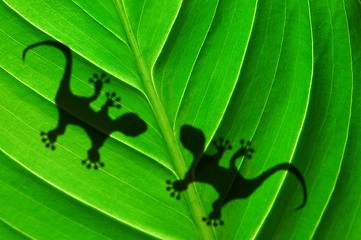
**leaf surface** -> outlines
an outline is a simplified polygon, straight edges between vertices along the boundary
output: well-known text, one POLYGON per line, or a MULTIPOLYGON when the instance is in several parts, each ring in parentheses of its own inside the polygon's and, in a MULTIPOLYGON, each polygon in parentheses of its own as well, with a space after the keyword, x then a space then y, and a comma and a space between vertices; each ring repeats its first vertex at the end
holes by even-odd
MULTIPOLYGON (((111 0, 91 2, 83 0, 61 1, 26 1, 6 0, 0 3, 0 88, 2 95, 0 99, 1 146, 0 163, 0 232, 7 239, 160 239, 267 239, 354 238, 359 236, 360 168, 357 160, 360 155, 360 60, 361 7, 359 1, 283 1, 229 0, 221 1, 111 0), (121 110, 110 109, 109 116, 115 119, 125 113, 134 112, 146 122, 147 131, 135 138, 118 132, 112 133, 99 151, 105 167, 97 171, 88 170, 80 164, 92 144, 83 128, 69 125, 65 134, 58 138, 55 152, 45 148, 39 133, 55 127, 59 117, 55 101, 66 60, 59 50, 44 45, 29 51, 23 63, 22 52, 27 46, 46 40, 56 40, 70 47, 73 58, 70 88, 75 95, 90 97, 94 91, 88 79, 96 73, 106 72, 112 81, 105 85, 100 96, 90 107, 100 112, 106 99, 105 92, 116 92, 121 98, 121 110), (232 166, 232 155, 240 146, 240 139, 252 140, 253 159, 241 158, 236 161, 237 172, 246 179, 254 179, 274 166, 287 162, 297 167, 305 179, 308 198, 304 208, 295 210, 303 200, 301 185, 293 175, 281 170, 274 174, 248 196, 229 202, 221 209, 224 226, 209 226, 201 219, 212 211, 212 205, 219 195, 212 185, 200 182, 192 183, 177 202, 166 190, 166 180, 183 179, 195 158, 180 139, 183 125, 190 125, 201 130, 205 137, 204 147, 208 155, 216 151, 210 140, 228 139, 234 148, 226 152, 219 163, 225 171, 232 166)), ((230 172, 221 188, 230 193, 238 175, 230 172)), ((93 120, 82 116, 81 121, 90 124, 93 120)), ((77 113, 65 107, 65 111, 77 117, 77 113)))

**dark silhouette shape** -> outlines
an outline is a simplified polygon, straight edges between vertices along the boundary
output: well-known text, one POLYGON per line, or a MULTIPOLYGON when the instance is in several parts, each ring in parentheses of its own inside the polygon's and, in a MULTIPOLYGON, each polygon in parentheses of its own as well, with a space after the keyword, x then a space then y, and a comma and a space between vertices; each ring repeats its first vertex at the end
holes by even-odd
POLYGON ((307 199, 306 187, 304 179, 302 175, 296 167, 288 163, 283 163, 275 166, 252 179, 246 179, 239 173, 236 164, 236 160, 241 157, 251 158, 254 150, 251 146, 251 142, 240 141, 241 147, 235 152, 231 158, 229 168, 220 167, 219 162, 222 157, 224 152, 232 149, 228 140, 225 140, 221 138, 217 141, 211 141, 218 151, 212 155, 204 153, 205 149, 205 137, 202 131, 189 125, 182 125, 180 139, 183 146, 193 154, 193 161, 189 169, 185 175, 184 179, 173 182, 167 179, 166 183, 168 184, 167 191, 171 191, 170 196, 180 200, 180 193, 186 190, 189 184, 193 182, 200 182, 207 183, 213 186, 220 196, 212 204, 213 210, 208 216, 201 218, 209 225, 217 226, 225 224, 221 219, 221 209, 224 205, 233 200, 249 197, 261 184, 275 173, 282 170, 290 172, 294 174, 302 185, 304 198, 303 203, 296 209, 299 209, 305 206, 307 199))
POLYGON ((99 150, 103 145, 105 141, 111 133, 117 131, 121 132, 127 136, 135 137, 143 133, 147 130, 147 125, 136 113, 127 113, 113 120, 108 113, 110 107, 121 108, 120 99, 114 92, 105 94, 107 99, 99 111, 94 111, 89 105, 100 96, 103 84, 111 82, 104 73, 99 75, 95 74, 88 81, 94 84, 95 91, 93 95, 89 97, 78 96, 73 94, 70 87, 70 83, 72 67, 72 59, 71 50, 62 43, 54 41, 44 41, 28 46, 23 52, 23 62, 28 51, 36 47, 44 45, 54 47, 58 49, 65 55, 66 61, 64 72, 59 87, 56 94, 55 101, 59 114, 58 123, 55 129, 45 132, 41 132, 42 140, 46 147, 55 150, 55 143, 58 137, 64 134, 66 129, 67 125, 71 124, 79 126, 85 130, 92 143, 91 147, 88 151, 88 157, 82 161, 87 167, 97 169, 104 166, 104 163, 100 161, 100 157, 99 150))

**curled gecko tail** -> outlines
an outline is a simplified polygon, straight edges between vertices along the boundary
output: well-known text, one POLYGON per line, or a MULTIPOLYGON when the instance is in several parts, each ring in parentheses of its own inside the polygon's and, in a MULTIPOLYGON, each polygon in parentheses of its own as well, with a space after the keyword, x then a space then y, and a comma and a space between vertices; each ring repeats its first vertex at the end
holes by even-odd
POLYGON ((70 84, 71 75, 72 61, 71 49, 62 43, 55 41, 42 41, 44 42, 39 42, 31 45, 25 48, 22 55, 23 59, 24 62, 25 60, 26 54, 31 50, 39 46, 48 46, 53 47, 61 51, 64 55, 66 60, 65 62, 65 66, 63 74, 61 81, 61 84, 58 90, 57 96, 58 96, 55 101, 59 101, 61 100, 57 98, 65 99, 64 98, 65 95, 74 95, 71 93, 70 84))
POLYGON ((287 168, 288 168, 287 170, 297 177, 302 187, 303 191, 303 202, 294 210, 298 210, 302 208, 306 205, 307 199, 307 191, 305 182, 304 178, 301 173, 294 165, 290 164, 288 164, 287 168))
POLYGON ((284 171, 292 173, 297 179, 300 183, 302 187, 303 193, 303 202, 295 209, 298 210, 302 208, 306 205, 307 199, 307 193, 306 186, 304 178, 299 170, 293 165, 289 163, 281 163, 267 170, 253 180, 254 182, 255 180, 255 186, 259 186, 260 185, 271 176, 277 172, 282 171, 284 171))
POLYGON ((55 41, 44 41, 40 42, 30 45, 23 50, 22 58, 24 62, 25 60, 25 58, 28 51, 36 47, 44 45, 51 46, 56 48, 62 51, 66 57, 67 59, 71 58, 71 52, 70 48, 63 44, 59 42, 55 41))

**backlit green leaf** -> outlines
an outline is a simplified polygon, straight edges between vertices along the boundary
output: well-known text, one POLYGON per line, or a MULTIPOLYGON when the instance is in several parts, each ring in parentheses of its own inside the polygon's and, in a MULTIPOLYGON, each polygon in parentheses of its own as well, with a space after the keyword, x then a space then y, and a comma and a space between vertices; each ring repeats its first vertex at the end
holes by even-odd
MULTIPOLYGON (((310 1, 207 0, 203 1, 177 0, 105 0, 101 1, 69 0, 27 1, 5 0, 0 3, 0 123, 2 127, 0 138, 0 239, 320 239, 356 239, 360 236, 361 166, 358 162, 361 154, 360 140, 361 96, 361 5, 358 0, 340 1, 324 0, 310 1), (115 92, 120 98, 121 109, 111 108, 107 115, 108 123, 135 112, 148 127, 140 134, 132 137, 126 124, 109 136, 98 152, 105 166, 97 171, 85 167, 81 164, 94 142, 84 124, 94 127, 91 133, 105 132, 111 126, 94 124, 98 120, 84 112, 102 113, 108 92, 115 92), (59 49, 46 45, 30 49, 23 60, 23 52, 29 45, 45 41, 57 41, 69 47, 72 55, 71 92, 77 96, 90 97, 94 92, 94 84, 88 81, 95 74, 106 73, 110 80, 88 109, 81 108, 78 102, 56 105, 56 97, 68 59, 59 49), (233 148, 225 152, 217 166, 207 176, 208 182, 194 182, 180 194, 181 200, 170 197, 166 182, 183 179, 197 157, 189 149, 204 148, 206 157, 216 153, 212 140, 219 144, 226 143, 219 138, 228 139, 233 148), (64 135, 59 136, 52 151, 44 146, 40 134, 55 128, 60 116, 57 107, 80 120, 81 124, 68 126, 64 135), (236 185, 241 196, 221 207, 223 226, 208 226, 201 218, 211 216, 212 205, 220 195, 214 186, 231 195, 236 185), (246 185, 248 179, 255 179, 273 167, 285 163, 295 166, 304 178, 307 191, 307 202, 303 208, 296 210, 303 200, 302 184, 290 171, 275 171, 259 186, 246 185), (246 152, 234 161, 235 154, 250 139, 254 153, 246 152), (193 129, 194 133, 184 138, 185 129, 193 129)), ((176 189, 176 183, 167 185, 176 189)))

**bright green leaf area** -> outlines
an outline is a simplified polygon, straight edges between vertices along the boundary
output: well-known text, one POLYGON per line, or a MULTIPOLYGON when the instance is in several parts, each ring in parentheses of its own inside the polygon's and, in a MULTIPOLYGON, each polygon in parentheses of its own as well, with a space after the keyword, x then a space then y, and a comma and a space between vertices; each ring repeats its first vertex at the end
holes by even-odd
MULTIPOLYGON (((0 239, 262 239, 358 239, 361 234, 361 127, 361 5, 359 0, 280 1, 276 0, 207 0, 203 1, 161 0, 104 0, 100 1, 72 0, 25 1, 5 0, 0 2, 0 125, 0 239), (254 178, 279 163, 291 163, 299 169, 306 181, 308 199, 304 208, 295 210, 303 199, 301 186, 295 177, 285 171, 274 174, 249 197, 232 201, 222 208, 223 226, 209 226, 201 219, 210 213, 218 194, 210 184, 193 183, 182 193, 180 202, 170 197, 166 189, 166 180, 182 179, 193 161, 193 156, 180 142, 180 128, 186 124, 201 129, 205 136, 207 152, 215 151, 211 139, 227 138, 234 148, 238 148, 240 139, 251 140, 255 152, 252 159, 243 158, 236 161, 240 174, 246 178, 254 178), (46 40, 55 40, 69 46, 73 57, 71 87, 73 94, 90 97, 95 87, 87 80, 95 73, 106 73, 112 81, 103 88, 101 96, 90 106, 98 112, 106 99, 105 92, 114 91, 121 96, 121 110, 111 109, 109 114, 114 118, 128 112, 135 112, 147 123, 147 131, 137 137, 130 137, 118 132, 113 132, 99 151, 105 166, 97 171, 87 169, 81 163, 92 143, 83 129, 73 125, 68 126, 66 133, 58 138, 55 151, 48 150, 41 141, 40 132, 55 128, 58 120, 58 113, 54 99, 64 71, 65 57, 58 49, 42 46, 29 51, 24 62, 21 54, 27 46, 46 40)), ((220 163, 222 167, 229 168, 232 150, 225 153, 220 163)), ((81 121, 86 122, 90 120, 85 117, 81 121)))

